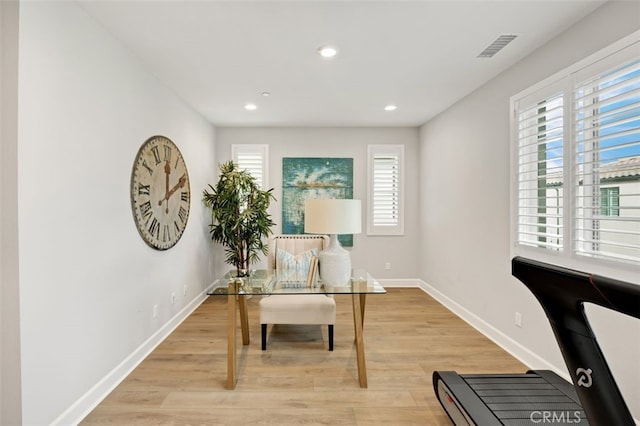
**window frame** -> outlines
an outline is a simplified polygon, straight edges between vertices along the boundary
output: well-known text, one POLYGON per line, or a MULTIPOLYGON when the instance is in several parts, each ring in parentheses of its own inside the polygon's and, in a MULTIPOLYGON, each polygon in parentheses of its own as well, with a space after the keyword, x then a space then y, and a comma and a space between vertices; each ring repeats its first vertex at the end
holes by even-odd
MULTIPOLYGON (((241 170, 242 166, 239 162, 240 155, 255 155, 261 157, 261 166, 262 180, 258 179, 262 190, 266 190, 269 186, 268 166, 269 162, 268 153, 269 155, 269 146, 266 144, 231 144, 231 151, 232 161, 238 165, 241 170)), ((249 168, 249 172, 251 172, 249 168)))
POLYGON ((640 44, 640 30, 593 54, 573 65, 516 94, 510 98, 510 177, 510 255, 527 257, 545 262, 605 275, 624 280, 637 281, 638 262, 597 257, 578 253, 576 241, 577 214, 576 209, 577 185, 565 185, 563 225, 565 230, 563 250, 554 251, 543 248, 527 246, 518 243, 518 212, 519 208, 518 187, 519 172, 518 153, 518 102, 528 97, 544 96, 545 90, 549 92, 553 86, 562 87, 567 109, 565 113, 564 148, 564 158, 563 182, 574 182, 578 177, 574 138, 572 127, 574 120, 573 98, 575 85, 580 82, 584 72, 594 72, 593 70, 613 68, 617 65, 625 64, 629 59, 638 58, 633 53, 638 51, 640 44))
POLYGON ((405 146, 401 144, 372 144, 367 146, 367 235, 372 236, 404 236, 405 197, 404 195, 405 181, 405 146), (375 186, 374 182, 375 176, 375 156, 385 156, 396 157, 398 162, 397 183, 397 188, 395 195, 397 198, 397 223, 394 225, 377 225, 374 223, 376 207, 374 193, 375 186))

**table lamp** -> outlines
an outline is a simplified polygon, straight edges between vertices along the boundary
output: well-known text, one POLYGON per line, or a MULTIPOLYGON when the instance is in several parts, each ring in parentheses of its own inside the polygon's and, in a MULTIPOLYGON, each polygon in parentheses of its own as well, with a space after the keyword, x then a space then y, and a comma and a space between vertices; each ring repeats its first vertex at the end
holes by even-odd
POLYGON ((337 234, 353 234, 361 232, 361 201, 349 199, 310 199, 305 201, 305 210, 304 229, 305 233, 318 234, 330 234, 330 245, 318 254, 320 277, 325 284, 332 285, 343 285, 348 283, 351 276, 351 264, 350 253, 341 246, 337 234))

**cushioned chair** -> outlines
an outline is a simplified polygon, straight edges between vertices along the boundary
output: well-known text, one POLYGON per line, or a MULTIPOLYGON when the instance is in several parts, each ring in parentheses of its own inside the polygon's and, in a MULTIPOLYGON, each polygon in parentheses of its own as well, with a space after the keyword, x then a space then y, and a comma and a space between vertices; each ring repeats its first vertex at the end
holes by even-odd
MULTIPOLYGON (((333 352, 333 338, 336 313, 336 307, 334 298, 323 294, 313 295, 271 295, 260 300, 259 304, 262 344, 262 350, 266 350, 267 330, 267 324, 281 324, 328 325, 328 338, 329 350, 333 352)), ((286 272, 292 274, 296 280, 306 281, 309 261, 312 255, 316 255, 329 244, 329 237, 325 235, 275 235, 269 237, 269 244, 268 267, 275 269, 282 273, 286 268, 286 272)))

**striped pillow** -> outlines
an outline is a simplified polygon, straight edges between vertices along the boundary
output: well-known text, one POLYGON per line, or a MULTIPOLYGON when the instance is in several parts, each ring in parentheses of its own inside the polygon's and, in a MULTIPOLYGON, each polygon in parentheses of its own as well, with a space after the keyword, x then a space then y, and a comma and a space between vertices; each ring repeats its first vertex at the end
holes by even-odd
POLYGON ((318 249, 312 249, 301 253, 295 256, 285 250, 278 248, 276 252, 276 262, 279 281, 306 281, 309 270, 312 257, 318 255, 318 249))

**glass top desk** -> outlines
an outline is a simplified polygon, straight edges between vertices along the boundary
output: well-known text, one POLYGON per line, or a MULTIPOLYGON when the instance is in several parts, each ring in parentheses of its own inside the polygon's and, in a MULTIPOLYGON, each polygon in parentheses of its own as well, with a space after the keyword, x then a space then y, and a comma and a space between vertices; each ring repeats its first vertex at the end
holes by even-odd
POLYGON ((227 296, 227 341, 228 345, 227 356, 227 389, 235 389, 237 381, 236 314, 236 306, 239 308, 243 346, 250 343, 246 302, 246 295, 321 294, 352 294, 352 302, 359 383, 361 388, 367 388, 367 380, 363 338, 363 323, 367 294, 385 294, 386 290, 372 277, 366 271, 357 269, 353 271, 351 280, 343 285, 324 285, 320 282, 309 287, 306 282, 296 281, 287 281, 274 270, 254 270, 249 277, 235 278, 232 272, 225 274, 219 281, 219 285, 209 292, 210 296, 227 296))

